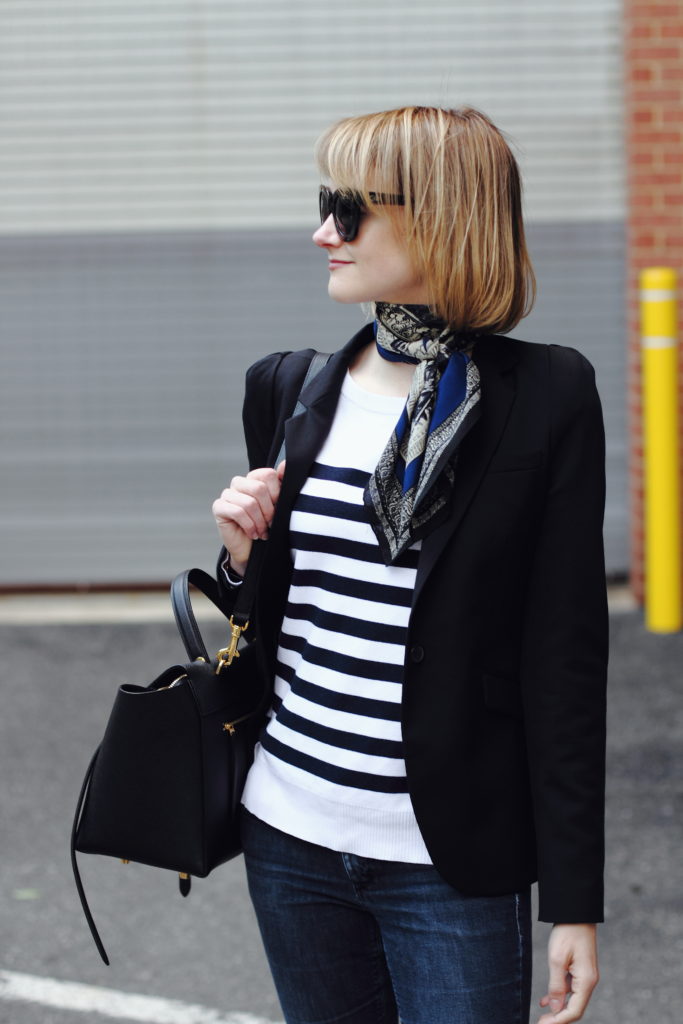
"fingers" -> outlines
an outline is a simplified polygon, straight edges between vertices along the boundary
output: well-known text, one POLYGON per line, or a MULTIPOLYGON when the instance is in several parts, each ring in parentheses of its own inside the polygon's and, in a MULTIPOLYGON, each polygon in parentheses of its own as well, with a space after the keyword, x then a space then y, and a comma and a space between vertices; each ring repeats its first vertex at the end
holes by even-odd
POLYGON ((570 1024, 582 1018, 592 993, 598 982, 597 954, 595 925, 556 925, 551 933, 548 952, 549 960, 549 983, 547 992, 540 1001, 540 1005, 551 1011, 541 1017, 538 1024, 570 1024))
POLYGON ((571 987, 571 977, 568 973, 568 966, 562 956, 553 955, 552 948, 549 952, 549 974, 548 991, 541 1001, 541 1006, 547 1006, 553 1014, 557 1014, 564 1006, 571 987))
POLYGON ((265 539, 274 514, 276 502, 280 492, 281 478, 276 470, 264 467, 250 472, 245 477, 239 476, 232 479, 230 485, 213 504, 212 511, 224 539, 231 537, 236 530, 240 531, 250 540, 265 539))
POLYGON ((249 540, 265 539, 272 516, 272 502, 261 496, 262 506, 258 496, 241 491, 235 488, 228 488, 222 492, 221 497, 215 501, 212 507, 213 514, 219 529, 226 527, 240 530, 249 540))
POLYGON ((571 990, 571 977, 564 970, 561 975, 554 975, 551 967, 548 989, 548 993, 540 1000, 540 1005, 548 1008, 551 1012, 542 1017, 538 1024, 558 1023, 559 1016, 567 1001, 567 996, 571 990))
MULTIPOLYGON (((583 989, 572 992, 567 1003, 565 1008, 549 1014, 544 1014, 540 1019, 538 1024, 572 1024, 577 1021, 581 1020, 584 1014, 593 989, 596 985, 592 985, 589 990, 583 989)), ((541 1003, 543 1006, 543 999, 541 1003)))
POLYGON ((259 492, 264 484, 267 489, 269 497, 272 504, 271 519, 275 504, 279 496, 281 488, 281 481, 285 465, 284 460, 277 469, 266 467, 256 469, 249 472, 246 477, 240 478, 235 478, 231 483, 231 487, 236 480, 245 481, 248 490, 254 488, 259 492), (282 468, 282 474, 279 472, 282 468))

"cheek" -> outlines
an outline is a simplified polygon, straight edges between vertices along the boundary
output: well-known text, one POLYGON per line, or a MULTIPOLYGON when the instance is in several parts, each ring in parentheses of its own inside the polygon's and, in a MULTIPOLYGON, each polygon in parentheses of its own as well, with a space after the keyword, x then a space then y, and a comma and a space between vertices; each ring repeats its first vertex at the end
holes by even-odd
POLYGON ((378 258, 378 265, 385 268, 387 275, 397 282, 411 284, 416 282, 420 276, 414 266, 404 245, 400 245, 392 239, 387 240, 386 244, 378 248, 377 252, 378 258))
POLYGON ((402 252, 398 252, 394 251, 388 254, 384 263, 388 277, 398 284, 410 286, 414 286, 421 283, 421 276, 411 262, 406 253, 402 252))
POLYGON ((397 232, 397 226, 390 221, 377 219, 370 227, 375 229, 374 236, 368 239, 372 242, 372 250, 379 258, 378 262, 394 280, 412 284, 416 283, 421 276, 414 267, 410 258, 405 240, 397 232))

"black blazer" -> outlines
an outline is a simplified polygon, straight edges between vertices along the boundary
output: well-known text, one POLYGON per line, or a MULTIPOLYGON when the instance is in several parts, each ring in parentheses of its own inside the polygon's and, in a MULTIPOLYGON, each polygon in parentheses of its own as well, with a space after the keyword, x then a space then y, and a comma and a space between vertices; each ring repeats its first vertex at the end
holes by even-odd
MULTIPOLYGON (((409 625, 402 704, 402 724, 408 784, 416 818, 435 867, 446 880, 465 894, 499 894, 517 890, 539 878, 540 920, 569 923, 602 921, 605 700, 608 629, 602 535, 604 500, 604 431, 592 365, 574 349, 531 344, 506 337, 488 336, 478 341, 472 354, 481 374, 482 416, 461 443, 452 504, 447 518, 422 543, 409 625)), ((354 354, 373 339, 370 325, 354 337, 303 392, 304 413, 290 417, 313 350, 271 355, 253 365, 247 375, 244 422, 250 468, 273 464, 285 428, 287 467, 268 543, 256 607, 255 630, 264 670, 273 679, 278 636, 286 602, 291 570, 288 536, 289 513, 332 421, 343 376, 354 354)))

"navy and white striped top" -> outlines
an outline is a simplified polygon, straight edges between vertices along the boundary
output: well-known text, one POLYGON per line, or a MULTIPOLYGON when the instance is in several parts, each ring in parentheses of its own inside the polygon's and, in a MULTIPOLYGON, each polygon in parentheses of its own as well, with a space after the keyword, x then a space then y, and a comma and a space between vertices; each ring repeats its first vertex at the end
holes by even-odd
POLYGON ((381 859, 430 864, 430 859, 416 823, 407 789, 400 723, 403 670, 407 627, 420 543, 409 548, 394 566, 384 566, 363 500, 363 491, 405 404, 404 398, 372 394, 360 388, 347 372, 331 430, 291 513, 290 538, 294 568, 278 648, 274 703, 245 786, 243 802, 253 814, 282 831, 329 848, 381 859))

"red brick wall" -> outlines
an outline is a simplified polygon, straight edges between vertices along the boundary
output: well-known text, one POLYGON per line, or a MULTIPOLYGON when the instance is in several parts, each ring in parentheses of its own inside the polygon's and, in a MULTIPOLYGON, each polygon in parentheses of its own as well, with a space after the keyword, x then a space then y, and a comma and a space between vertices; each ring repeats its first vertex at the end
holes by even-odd
MULTIPOLYGON (((672 266, 679 273, 679 295, 683 293, 683 0, 665 3, 624 0, 624 45, 628 232, 627 236, 629 411, 631 439, 630 489, 631 493, 631 582, 636 598, 643 601, 643 524, 641 404, 640 385, 640 335, 638 301, 638 273, 646 266, 672 266)), ((679 305, 679 321, 683 326, 683 305, 679 305)))

